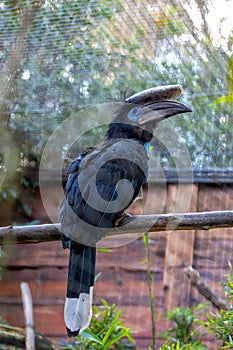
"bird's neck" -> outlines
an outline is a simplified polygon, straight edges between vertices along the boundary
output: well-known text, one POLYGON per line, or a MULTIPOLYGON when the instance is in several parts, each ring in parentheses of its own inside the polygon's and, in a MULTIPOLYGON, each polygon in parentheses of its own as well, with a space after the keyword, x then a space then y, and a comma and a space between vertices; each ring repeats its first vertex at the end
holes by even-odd
POLYGON ((153 136, 153 134, 148 131, 143 129, 139 127, 128 124, 118 123, 111 123, 106 133, 106 138, 107 140, 116 139, 132 139, 137 141, 145 145, 145 146, 148 150, 149 144, 153 136))

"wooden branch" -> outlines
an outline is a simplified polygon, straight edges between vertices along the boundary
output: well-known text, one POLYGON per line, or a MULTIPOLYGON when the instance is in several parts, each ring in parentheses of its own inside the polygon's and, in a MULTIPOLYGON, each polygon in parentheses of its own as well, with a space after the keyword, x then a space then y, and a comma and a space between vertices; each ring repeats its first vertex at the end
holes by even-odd
MULTIPOLYGON (((146 215, 137 215, 124 218, 120 223, 121 225, 105 235, 108 236, 130 233, 157 232, 160 231, 185 230, 207 230, 217 228, 228 228, 233 227, 233 211, 218 211, 214 212, 204 212, 196 213, 174 214, 146 215)), ((61 239, 60 224, 44 224, 46 225, 22 226, 9 226, 0 228, 0 244, 32 243, 46 242, 51 241, 57 241, 61 239)))
POLYGON ((24 226, 12 226, 4 227, 0 228, 0 244, 31 243, 35 243, 53 241, 59 241, 61 238, 60 224, 57 225, 53 224, 46 224, 44 225, 36 225, 30 226, 32 225, 24 226))
POLYGON ((30 289, 28 284, 24 282, 22 282, 20 286, 22 295, 23 307, 24 311, 25 323, 25 346, 26 350, 35 350, 35 332, 34 328, 33 311, 32 299, 30 289))
MULTIPOLYGON (((21 328, 12 327, 0 324, 0 344, 7 345, 20 348, 25 349, 25 333, 23 329, 21 328)), ((36 349, 45 350, 55 350, 55 348, 48 338, 47 338, 42 334, 36 331, 35 334, 35 341, 36 349)))
POLYGON ((222 309, 225 310, 229 310, 229 308, 226 302, 219 297, 214 291, 210 289, 204 280, 200 277, 199 272, 190 266, 189 267, 185 269, 185 271, 187 275, 190 279, 192 284, 198 291, 201 294, 215 306, 220 310, 222 309))

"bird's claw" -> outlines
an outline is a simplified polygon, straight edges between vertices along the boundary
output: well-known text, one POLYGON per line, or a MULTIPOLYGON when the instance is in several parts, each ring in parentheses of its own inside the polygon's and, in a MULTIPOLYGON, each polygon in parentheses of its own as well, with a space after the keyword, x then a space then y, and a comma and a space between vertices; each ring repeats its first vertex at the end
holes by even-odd
POLYGON ((116 227, 122 226, 122 222, 125 218, 133 216, 132 215, 127 213, 123 213, 123 214, 120 218, 116 220, 115 224, 115 228, 116 227))
POLYGON ((70 249, 71 239, 66 236, 63 234, 62 237, 62 245, 63 249, 70 249))

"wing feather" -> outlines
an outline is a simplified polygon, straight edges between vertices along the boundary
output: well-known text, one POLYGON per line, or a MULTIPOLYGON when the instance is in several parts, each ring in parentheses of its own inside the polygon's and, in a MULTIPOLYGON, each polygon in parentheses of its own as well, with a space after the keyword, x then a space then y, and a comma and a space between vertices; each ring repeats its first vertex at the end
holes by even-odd
MULTIPOLYGON (((62 215, 62 212, 67 211, 67 204, 79 219, 94 227, 106 228, 111 228, 115 226, 115 222, 123 215, 124 211, 132 202, 136 198, 147 175, 147 157, 145 148, 135 141, 132 147, 127 140, 119 142, 113 140, 111 144, 105 143, 98 148, 83 152, 71 165, 69 172, 70 173, 66 187, 66 199, 63 203, 61 210, 62 226, 69 226, 72 221, 68 215, 62 215), (105 204, 100 206, 100 200, 105 204), (94 191, 92 185, 94 184, 96 192, 94 191), (128 156, 123 158, 124 153, 128 156)), ((79 220, 78 219, 79 225, 76 230, 82 231, 79 220)), ((84 229, 82 235, 88 235, 84 229)))

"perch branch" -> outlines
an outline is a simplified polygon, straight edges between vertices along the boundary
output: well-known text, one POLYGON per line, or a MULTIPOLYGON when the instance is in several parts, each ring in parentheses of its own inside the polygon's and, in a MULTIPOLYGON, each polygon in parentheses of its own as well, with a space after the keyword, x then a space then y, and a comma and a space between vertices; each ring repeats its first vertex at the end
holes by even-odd
POLYGON ((20 286, 21 290, 23 305, 25 321, 25 346, 26 350, 35 350, 35 332, 34 327, 33 312, 33 308, 31 294, 30 289, 28 284, 24 282, 22 282, 20 286))
MULTIPOLYGON (((217 228, 228 228, 233 227, 233 211, 218 211, 214 212, 204 212, 196 213, 174 214, 146 215, 138 215, 126 217, 121 221, 121 225, 106 234, 106 236, 133 233, 154 232, 161 231, 184 230, 207 230, 217 228)), ((61 239, 60 224, 44 224, 46 225, 22 226, 9 226, 0 228, 0 244, 31 243, 35 243, 53 241, 57 241, 61 239)))
MULTIPOLYGON (((19 348, 25 349, 25 333, 23 329, 4 325, 0 324, 0 344, 7 345, 19 348)), ((48 338, 47 338, 42 334, 36 331, 35 336, 35 341, 36 349, 45 350, 55 350, 55 348, 48 338)))
POLYGON ((200 277, 199 272, 190 266, 189 267, 185 269, 185 271, 187 275, 190 279, 192 284, 198 291, 201 294, 215 306, 220 310, 222 309, 225 310, 229 310, 229 308, 226 302, 219 297, 214 291, 209 288, 204 280, 200 277))

